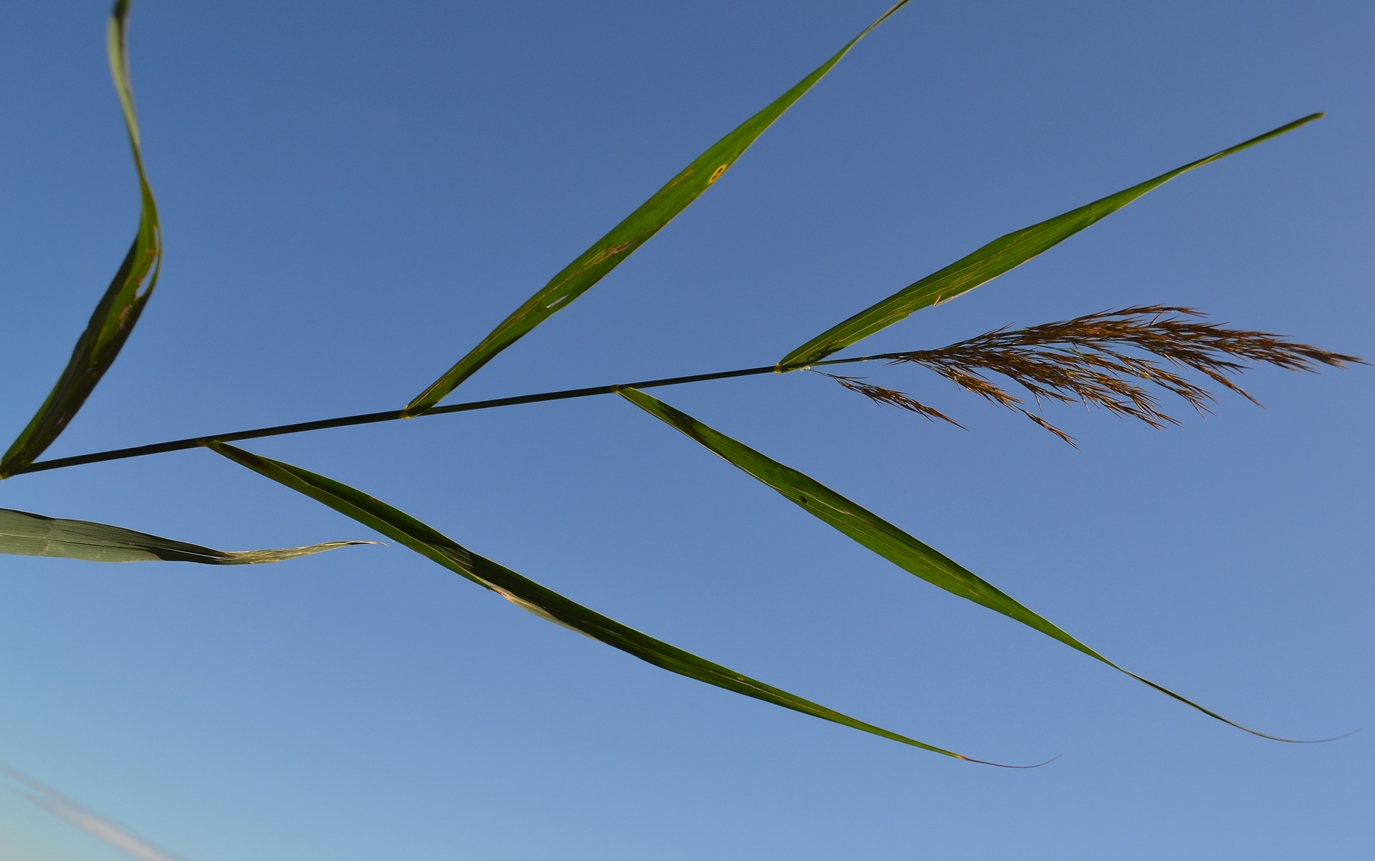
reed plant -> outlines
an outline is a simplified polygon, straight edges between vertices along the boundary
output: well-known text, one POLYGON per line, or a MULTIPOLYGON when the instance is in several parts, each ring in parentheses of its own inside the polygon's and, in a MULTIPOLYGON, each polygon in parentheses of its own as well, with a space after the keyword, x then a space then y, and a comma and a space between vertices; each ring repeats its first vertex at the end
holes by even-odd
MULTIPOLYGON (((464 382, 542 323, 587 292, 717 182, 764 131, 814 86, 868 34, 907 4, 902 0, 803 79, 699 155, 640 206, 546 283, 427 387, 393 410, 217 433, 45 460, 41 457, 72 420, 118 355, 157 286, 164 246, 157 206, 144 165, 130 76, 127 37, 130 1, 117 0, 108 25, 108 57, 132 152, 141 209, 133 240, 50 393, 0 460, 0 479, 201 447, 323 504, 530 612, 669 671, 727 690, 943 755, 986 762, 861 721, 687 652, 587 608, 471 550, 453 538, 356 488, 288 463, 255 454, 234 443, 346 426, 433 417, 538 402, 615 394, 757 479, 818 519, 919 579, 1013 619, 1210 717, 1258 736, 1292 742, 1251 729, 1120 666, 941 552, 829 487, 701 422, 648 392, 691 383, 801 372, 830 380, 873 402, 954 424, 948 411, 856 375, 854 365, 882 362, 936 374, 961 390, 1018 413, 1069 444, 1073 441, 1041 408, 1078 403, 1162 429, 1180 423, 1168 401, 1202 413, 1214 406, 1210 384, 1251 398, 1233 379, 1250 365, 1270 365, 1298 372, 1348 365, 1362 360, 1265 332, 1230 328, 1189 307, 1154 304, 1096 311, 1075 318, 1019 328, 1004 327, 939 348, 847 356, 857 343, 921 310, 948 302, 1030 260, 1172 179, 1307 125, 1323 115, 1311 114, 1066 212, 1000 237, 811 338, 770 364, 457 403, 444 403, 464 382)), ((0 552, 107 562, 176 561, 223 565, 268 563, 372 541, 343 541, 290 548, 227 552, 105 524, 0 509, 0 552)))

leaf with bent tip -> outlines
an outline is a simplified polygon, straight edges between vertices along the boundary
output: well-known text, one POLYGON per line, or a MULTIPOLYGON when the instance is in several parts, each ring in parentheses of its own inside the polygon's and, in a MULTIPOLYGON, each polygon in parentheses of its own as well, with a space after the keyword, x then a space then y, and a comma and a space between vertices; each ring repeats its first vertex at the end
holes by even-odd
POLYGON ((1041 223, 1002 236, 952 264, 912 284, 895 294, 835 326, 786 355, 779 363, 780 371, 796 370, 818 361, 905 318, 917 310, 948 301, 1013 269, 1179 175, 1283 134, 1322 117, 1323 113, 1315 113, 1139 184, 1041 223))
POLYGON ((478 345, 412 401, 404 411, 412 417, 428 410, 494 357, 593 286, 695 200, 728 169, 759 136, 851 50, 856 43, 909 1, 901 0, 821 66, 699 156, 641 206, 554 277, 482 340, 478 345))
POLYGON ((378 543, 367 541, 341 541, 289 548, 227 552, 95 522, 53 518, 15 510, 0 509, 0 554, 55 557, 101 562, 176 561, 221 565, 269 563, 322 552, 346 546, 378 543))
POLYGON ((749 697, 929 751, 981 764, 1000 765, 970 758, 879 728, 753 679, 658 640, 578 604, 494 562, 472 552, 417 519, 354 488, 290 464, 262 457, 218 441, 207 441, 207 446, 225 457, 312 498, 406 546, 425 557, 498 594, 527 611, 666 670, 749 697))
POLYGON ((56 385, 38 411, 0 461, 0 479, 23 470, 57 438, 110 367, 131 332, 155 286, 162 256, 162 241, 156 204, 144 170, 129 71, 126 37, 130 0, 117 0, 107 29, 107 48, 111 70, 130 141, 140 190, 141 208, 137 233, 116 275, 92 315, 56 385))
POLYGON ((827 524, 910 573, 938 587, 1010 617, 1120 671, 1173 698, 1227 724, 1265 738, 1287 742, 1294 741, 1258 732, 1236 723, 1165 688, 1120 667, 944 555, 815 480, 756 451, 635 388, 623 388, 618 391, 627 400, 685 434, 709 450, 765 484, 827 524))

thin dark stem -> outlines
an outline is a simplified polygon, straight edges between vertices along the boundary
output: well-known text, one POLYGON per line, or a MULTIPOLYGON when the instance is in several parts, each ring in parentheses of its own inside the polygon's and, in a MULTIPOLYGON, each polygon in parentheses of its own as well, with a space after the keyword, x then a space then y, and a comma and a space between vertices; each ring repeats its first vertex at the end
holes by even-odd
MULTIPOLYGON (((188 438, 152 444, 39 461, 13 471, 15 475, 197 448, 209 440, 233 441, 291 434, 324 429, 400 420, 408 417, 400 410, 362 414, 188 438)), ((759 375, 778 372, 776 365, 710 373, 531 394, 435 407, 413 418, 615 393, 620 388, 653 388, 736 377, 759 375)), ((836 364, 863 361, 873 357, 860 357, 851 359, 831 360, 815 364, 836 364)))
MULTIPOLYGON (((1151 358, 1134 357, 1118 352, 1123 346, 1143 351, 1174 365, 1192 369, 1239 393, 1246 394, 1224 376, 1242 370, 1244 362, 1258 362, 1298 371, 1313 371, 1319 364, 1337 367, 1363 361, 1263 332, 1241 331, 1191 319, 1201 316, 1193 309, 1168 306, 1140 306, 1016 330, 1000 329, 939 349, 824 360, 812 364, 816 367, 876 361, 919 364, 1000 405, 1017 410, 1070 443, 1068 435, 1023 408, 1020 401, 983 377, 982 371, 994 371, 1017 382, 1037 398, 1066 403, 1076 400, 1140 419, 1157 428, 1177 421, 1160 411, 1141 383, 1155 384, 1205 411, 1211 394, 1151 358)), ((222 433, 36 462, 12 471, 21 474, 196 448, 210 440, 235 441, 411 418, 402 409, 222 433)), ((532 394, 434 407, 416 417, 611 394, 625 388, 641 389, 784 372, 775 365, 532 394)), ((877 402, 898 405, 931 418, 952 419, 898 391, 864 383, 856 378, 825 374, 877 402)))

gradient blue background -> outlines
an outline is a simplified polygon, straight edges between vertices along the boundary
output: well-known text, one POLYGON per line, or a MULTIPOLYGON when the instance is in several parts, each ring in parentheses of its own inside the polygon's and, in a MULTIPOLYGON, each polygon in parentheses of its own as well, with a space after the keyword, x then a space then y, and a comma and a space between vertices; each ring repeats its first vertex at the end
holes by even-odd
MULTIPOLYGON (((7 558, 0 562, 0 761, 187 859, 1370 858, 1375 735, 1310 747, 1269 743, 1221 725, 1017 624, 914 580, 617 398, 609 397, 274 439, 247 446, 359 486, 528 576, 651 634, 853 715, 973 756, 1025 763, 1064 753, 1050 768, 1009 773, 924 753, 675 677, 532 617, 400 547, 364 547, 257 569, 7 558)), ((868 351, 936 346, 1008 323, 1029 324, 1138 303, 1176 303, 1343 352, 1373 357, 1375 5, 1358 2, 987 3, 914 3, 865 41, 693 207, 588 294, 480 372, 451 401, 765 364, 823 329, 987 241, 1319 109, 1328 119, 1173 182, 1026 266, 865 342, 868 351)), ((136 334, 51 456, 403 405, 541 284, 712 142, 803 76, 882 11, 885 2, 193 3, 139 0, 130 35, 148 169, 162 208, 167 254, 161 282, 136 334)), ((1267 409, 1224 394, 1214 416, 1165 432, 1070 408, 1049 415, 1081 440, 1079 451, 919 370, 873 370, 873 380, 908 390, 968 425, 968 432, 876 407, 811 374, 756 378, 659 391, 669 402, 847 494, 942 550, 1124 665, 1261 730, 1311 739, 1374 726, 1371 543, 1375 374, 1368 368, 1303 376, 1262 368, 1242 381, 1267 409)), ((16 434, 45 395, 128 244, 137 216, 133 175, 102 48, 107 4, 86 0, 7 7, 0 43, 0 281, 4 286, 2 433, 16 434)), ((0 506, 102 521, 232 550, 369 536, 367 529, 205 451, 18 477, 0 484, 0 506)), ((129 858, 24 799, 12 780, 0 792, 0 858, 32 861, 129 858)))

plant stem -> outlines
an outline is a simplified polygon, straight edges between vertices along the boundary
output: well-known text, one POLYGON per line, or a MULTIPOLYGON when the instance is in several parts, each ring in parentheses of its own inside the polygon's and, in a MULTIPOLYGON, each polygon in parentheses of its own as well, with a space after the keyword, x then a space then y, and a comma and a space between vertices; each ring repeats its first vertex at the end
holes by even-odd
MULTIPOLYGON (((394 410, 201 436, 139 446, 38 461, 14 471, 16 475, 108 461, 133 458, 200 447, 208 440, 233 441, 299 433, 324 429, 407 419, 402 410, 394 410)), ((622 388, 653 388, 737 377, 760 375, 780 372, 778 366, 764 366, 710 373, 531 394, 435 407, 413 418, 550 401, 611 394, 622 388)), ((846 359, 835 359, 814 363, 818 365, 844 364, 884 358, 888 356, 865 356, 846 359)))

